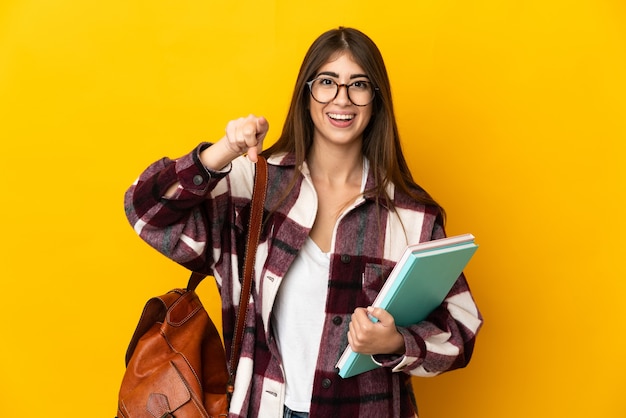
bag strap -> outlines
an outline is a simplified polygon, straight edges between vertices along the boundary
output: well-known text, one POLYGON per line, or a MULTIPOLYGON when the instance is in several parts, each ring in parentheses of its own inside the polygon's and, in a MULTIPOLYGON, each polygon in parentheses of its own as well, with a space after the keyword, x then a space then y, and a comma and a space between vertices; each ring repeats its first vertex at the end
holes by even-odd
MULTIPOLYGON (((236 326, 233 340, 232 342, 229 372, 229 380, 227 389, 229 397, 232 395, 234 388, 234 379, 239 360, 244 330, 251 291, 254 270, 255 258, 259 241, 262 224, 264 203, 266 195, 267 183, 267 162, 264 157, 258 156, 251 208, 250 210, 251 214, 248 227, 248 234, 244 261, 243 280, 238 311, 236 319, 236 326)), ((207 276, 202 273, 192 272, 187 288, 189 290, 195 290, 196 286, 207 276)))
POLYGON ((238 310, 235 332, 232 344, 230 363, 230 376, 228 388, 227 388, 229 396, 233 394, 235 376, 240 356, 241 347, 251 291, 256 256, 261 230, 267 186, 267 162, 264 157, 258 155, 258 160, 256 164, 256 172, 251 210, 244 262, 243 281, 238 310))

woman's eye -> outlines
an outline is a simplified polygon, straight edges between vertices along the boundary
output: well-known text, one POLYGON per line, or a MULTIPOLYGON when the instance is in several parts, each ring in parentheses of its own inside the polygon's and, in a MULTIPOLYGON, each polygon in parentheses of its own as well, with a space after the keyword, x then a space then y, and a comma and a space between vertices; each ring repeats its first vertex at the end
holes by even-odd
POLYGON ((319 78, 319 84, 320 84, 324 86, 330 86, 334 84, 334 81, 330 79, 325 78, 321 78, 320 80, 319 78))
POLYGON ((357 90, 362 90, 367 89, 368 85, 369 84, 365 81, 356 81, 349 85, 357 90))

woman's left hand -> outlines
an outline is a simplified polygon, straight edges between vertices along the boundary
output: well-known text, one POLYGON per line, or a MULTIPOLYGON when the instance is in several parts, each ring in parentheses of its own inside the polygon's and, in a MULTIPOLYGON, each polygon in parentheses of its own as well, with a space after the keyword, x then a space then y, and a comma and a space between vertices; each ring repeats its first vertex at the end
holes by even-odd
POLYGON ((358 353, 367 355, 384 354, 405 354, 404 337, 397 330, 393 316, 383 309, 369 307, 367 308, 357 308, 353 313, 351 322, 349 326, 348 341, 353 351, 358 353), (369 316, 370 315, 378 319, 378 322, 372 322, 369 316))

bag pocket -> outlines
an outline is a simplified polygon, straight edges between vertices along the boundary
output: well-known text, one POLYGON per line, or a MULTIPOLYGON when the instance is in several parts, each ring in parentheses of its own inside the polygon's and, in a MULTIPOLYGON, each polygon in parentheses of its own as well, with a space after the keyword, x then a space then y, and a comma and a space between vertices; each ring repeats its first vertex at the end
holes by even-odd
POLYGON ((178 355, 171 360, 140 381, 138 385, 124 398, 120 400, 120 410, 118 414, 120 417, 134 417, 158 418, 172 414, 178 417, 209 417, 202 406, 198 404, 198 399, 194 400, 187 378, 193 377, 193 372, 182 356, 178 355))

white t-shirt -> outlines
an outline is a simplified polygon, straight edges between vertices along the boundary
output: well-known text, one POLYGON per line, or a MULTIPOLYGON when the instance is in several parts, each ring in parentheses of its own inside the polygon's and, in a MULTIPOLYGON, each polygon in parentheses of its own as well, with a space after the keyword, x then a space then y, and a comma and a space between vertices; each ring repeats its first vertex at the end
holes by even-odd
POLYGON ((285 405, 294 411, 309 412, 315 371, 324 322, 330 263, 330 256, 319 248, 309 236, 303 247, 283 279, 273 310, 273 322, 275 335, 282 357, 286 381, 286 392, 285 405))

